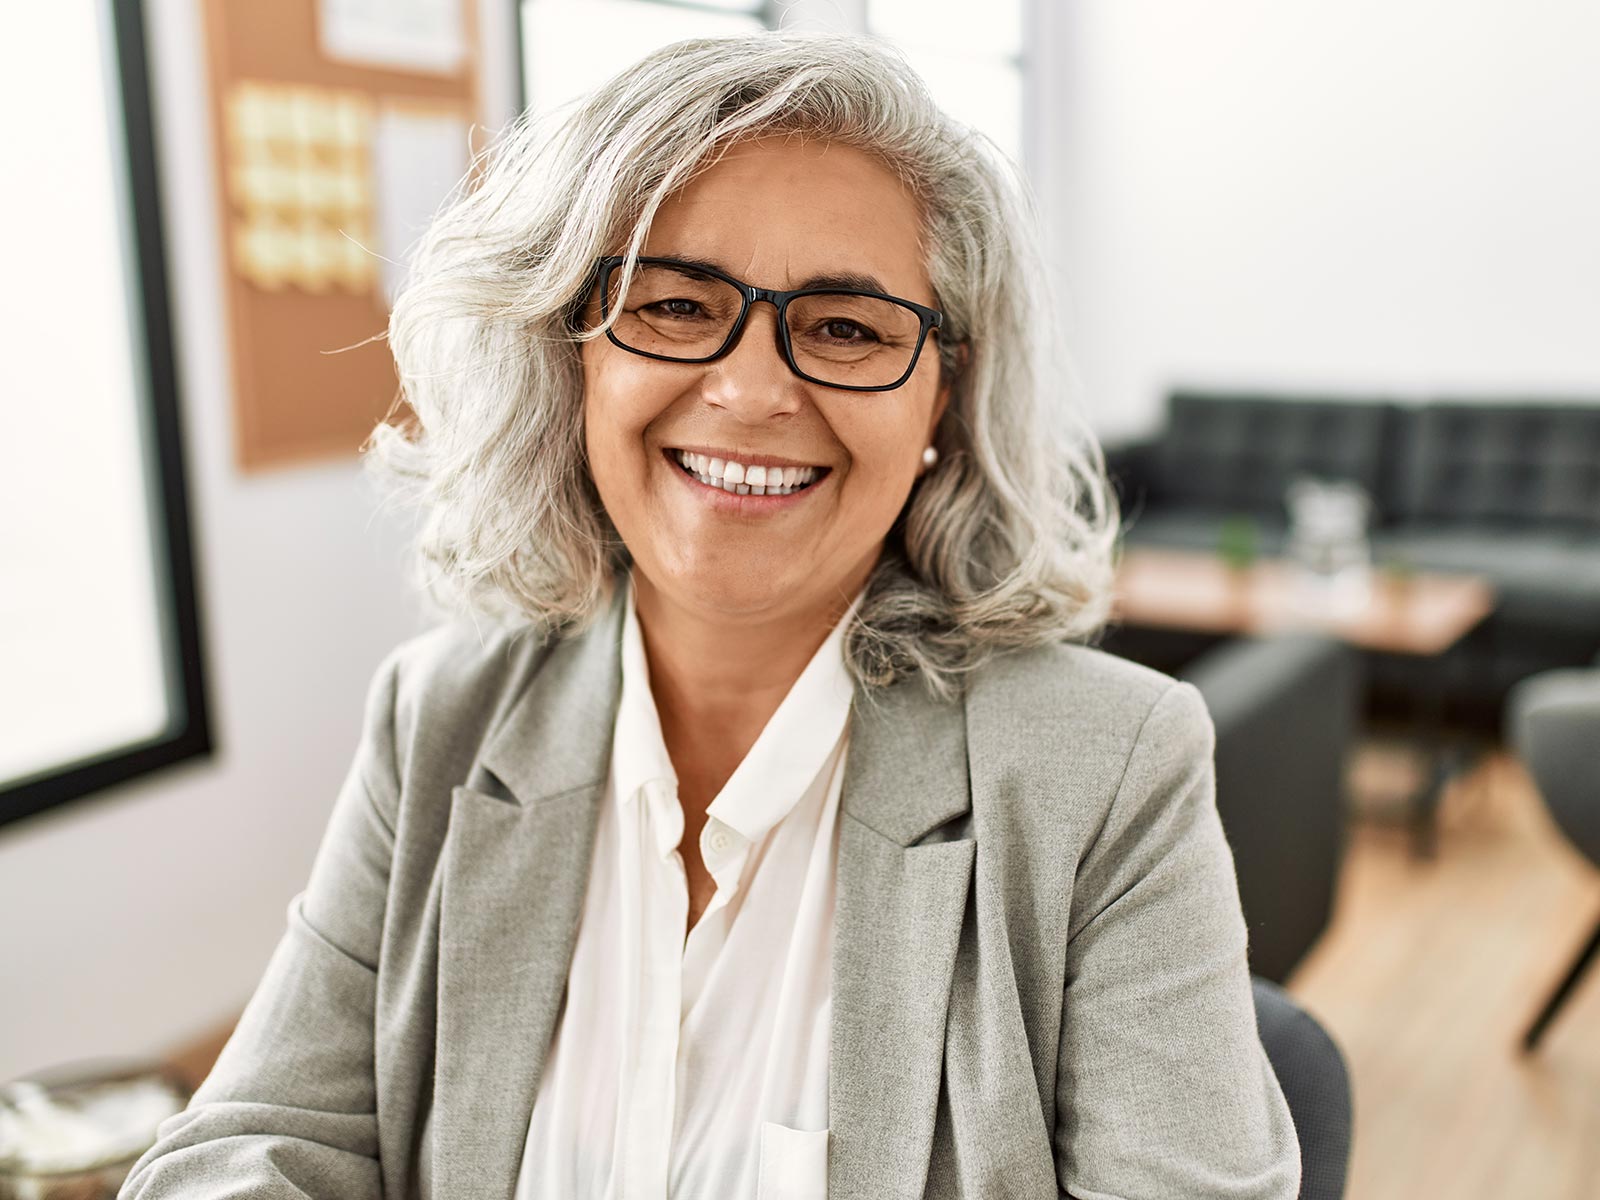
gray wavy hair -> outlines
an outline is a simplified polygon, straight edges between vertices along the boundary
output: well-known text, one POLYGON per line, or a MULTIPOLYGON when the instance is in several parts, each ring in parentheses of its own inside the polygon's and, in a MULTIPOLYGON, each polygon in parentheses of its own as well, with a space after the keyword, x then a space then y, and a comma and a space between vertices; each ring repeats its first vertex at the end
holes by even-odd
POLYGON ((580 340, 572 318, 588 293, 594 260, 620 246, 637 256, 658 206, 736 139, 799 134, 848 144, 879 156, 921 201, 928 274, 948 322, 938 345, 954 386, 935 438, 940 460, 914 486, 845 635, 848 666, 860 683, 876 687, 917 672, 937 696, 959 692, 963 677, 997 650, 1091 636, 1106 620, 1117 517, 1099 446, 1068 401, 1031 202, 1016 169, 985 137, 942 113, 919 78, 894 51, 866 38, 790 33, 682 41, 645 57, 567 111, 539 120, 520 116, 484 151, 420 241, 387 330, 404 397, 416 419, 378 425, 365 446, 367 464, 392 493, 421 509, 415 547, 416 581, 438 610, 530 624, 542 634, 582 627, 603 607, 630 560, 589 475, 584 444, 580 340))

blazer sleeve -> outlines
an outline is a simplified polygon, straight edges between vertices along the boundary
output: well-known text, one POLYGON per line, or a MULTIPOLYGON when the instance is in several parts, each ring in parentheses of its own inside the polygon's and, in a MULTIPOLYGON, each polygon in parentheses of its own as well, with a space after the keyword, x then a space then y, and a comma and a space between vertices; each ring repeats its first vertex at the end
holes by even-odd
POLYGON ((1059 1185, 1074 1200, 1210 1200, 1295 1200, 1299 1185, 1299 1147, 1290 1112, 1258 1035, 1234 863, 1214 804, 1213 725, 1198 691, 1188 683, 1172 683, 1151 708, 1134 744, 1107 815, 1078 865, 1069 920, 1054 1143, 1059 1185))
POLYGON ((380 941, 393 848, 398 792, 392 729, 398 650, 379 668, 368 690, 363 737, 336 800, 305 889, 288 903, 286 931, 214 1068, 185 1110, 160 1123, 155 1144, 135 1163, 118 1194, 122 1200, 220 1200, 224 1197, 347 1200, 380 1197, 374 1056, 375 987, 380 941))

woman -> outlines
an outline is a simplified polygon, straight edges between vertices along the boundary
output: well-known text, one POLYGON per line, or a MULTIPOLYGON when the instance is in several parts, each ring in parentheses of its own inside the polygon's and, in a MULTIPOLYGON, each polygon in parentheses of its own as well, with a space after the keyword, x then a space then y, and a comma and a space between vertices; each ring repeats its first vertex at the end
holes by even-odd
POLYGON ((552 128, 518 127, 429 232, 390 331, 414 425, 377 430, 374 460, 413 484, 427 511, 419 542, 431 588, 467 616, 397 648, 373 681, 363 743, 285 937, 214 1073, 134 1170, 124 1195, 645 1197, 1292 1197, 1299 1161, 1289 1114, 1256 1036, 1237 891, 1212 796, 1210 724, 1195 690, 1077 644, 1102 621, 1114 524, 1094 443, 1066 426, 1039 360, 1052 335, 1019 188, 979 138, 943 117, 901 62, 866 41, 772 35, 670 46, 624 73, 552 128))

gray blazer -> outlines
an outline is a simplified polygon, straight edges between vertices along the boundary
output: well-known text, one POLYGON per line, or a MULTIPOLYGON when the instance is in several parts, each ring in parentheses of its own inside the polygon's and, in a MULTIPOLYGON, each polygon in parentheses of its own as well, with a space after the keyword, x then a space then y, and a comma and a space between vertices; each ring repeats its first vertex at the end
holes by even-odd
MULTIPOLYGON (((1283 1200, 1296 1196, 1300 1161, 1290 1114, 1257 1036, 1233 863, 1214 807, 1211 721, 1192 686, 1079 646, 1005 654, 974 675, 964 700, 936 703, 913 680, 855 705, 841 805, 829 1090, 829 1200, 974 1197, 1283 1200)), ((397 647, 372 680, 362 740, 303 892, 289 903, 287 931, 212 1074, 130 1173, 122 1197, 502 1200, 512 1195, 543 1061, 556 1024, 582 904, 619 690, 620 602, 585 634, 551 641, 448 624, 397 647)))

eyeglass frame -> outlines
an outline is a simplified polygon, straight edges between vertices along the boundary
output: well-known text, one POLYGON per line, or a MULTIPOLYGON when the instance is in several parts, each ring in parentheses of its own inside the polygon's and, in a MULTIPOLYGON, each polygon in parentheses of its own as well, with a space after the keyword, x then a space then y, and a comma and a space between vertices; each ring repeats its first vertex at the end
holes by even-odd
MULTIPOLYGON (((683 358, 647 352, 625 344, 617 336, 611 323, 605 329, 608 340, 627 352, 659 361, 699 365, 715 361, 731 353, 742 337, 751 307, 760 300, 772 304, 776 311, 777 339, 782 358, 793 374, 807 382, 832 389, 868 392, 897 390, 909 380, 917 365, 929 331, 941 329, 945 320, 943 312, 903 298, 868 289, 841 287, 810 287, 788 290, 757 288, 706 264, 662 257, 638 257, 635 266, 650 264, 691 270, 735 287, 741 295, 741 309, 721 346, 712 354, 697 358, 683 358), (805 373, 796 360, 786 316, 787 305, 798 297, 823 294, 838 294, 859 296, 892 302, 910 310, 920 319, 919 333, 906 370, 896 381, 881 385, 852 385, 830 382, 805 373)), ((625 255, 599 257, 594 267, 603 321, 609 318, 607 294, 611 277, 617 268, 629 260, 625 255)))

